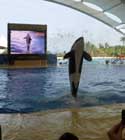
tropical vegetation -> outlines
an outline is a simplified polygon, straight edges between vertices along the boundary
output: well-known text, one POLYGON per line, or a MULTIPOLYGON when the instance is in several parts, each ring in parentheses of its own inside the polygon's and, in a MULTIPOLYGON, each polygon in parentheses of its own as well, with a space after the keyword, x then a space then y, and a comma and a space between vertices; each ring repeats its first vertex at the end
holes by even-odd
MULTIPOLYGON (((122 56, 120 55, 125 56, 125 37, 123 37, 125 36, 121 37, 120 41, 122 42, 122 45, 118 45, 112 46, 110 45, 106 42, 105 44, 101 44, 101 43, 97 46, 90 42, 89 41, 85 43, 85 50, 93 57, 113 57, 122 56)), ((65 52, 61 53, 56 54, 59 56, 63 56, 65 52)))

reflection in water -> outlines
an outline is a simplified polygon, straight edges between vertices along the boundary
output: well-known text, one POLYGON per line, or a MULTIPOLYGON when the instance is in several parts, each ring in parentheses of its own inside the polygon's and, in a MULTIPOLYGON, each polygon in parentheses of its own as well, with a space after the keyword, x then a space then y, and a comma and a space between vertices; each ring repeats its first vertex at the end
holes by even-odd
POLYGON ((0 108, 4 108, 5 104, 6 106, 6 101, 8 94, 7 96, 7 91, 6 93, 8 86, 7 88, 7 83, 9 79, 8 78, 6 70, 2 70, 1 68, 0 73, 0 108))
MULTIPOLYGON (((0 70, 1 81, 0 82, 0 112, 24 112, 22 113, 29 112, 33 112, 42 110, 55 109, 71 108, 74 104, 74 100, 70 92, 70 87, 68 73, 68 68, 66 65, 61 67, 54 67, 34 69, 16 69, 4 70, 0 70)), ((119 103, 125 103, 125 75, 124 77, 125 66, 113 66, 89 64, 84 64, 80 82, 78 94, 78 99, 79 107, 95 106, 100 105, 119 103)))
POLYGON ((80 124, 80 119, 78 110, 74 109, 72 110, 71 111, 72 121, 71 128, 74 133, 75 133, 77 128, 80 127, 81 123, 80 124))
MULTIPOLYGON (((48 80, 45 78, 47 78, 46 74, 46 70, 42 69, 37 70, 33 69, 34 70, 27 69, 23 69, 19 70, 20 69, 16 70, 10 70, 7 72, 9 80, 6 84, 7 84, 8 90, 7 92, 9 105, 7 105, 7 108, 12 111, 15 112, 28 112, 36 110, 36 112, 38 108, 38 111, 41 105, 45 99, 45 95, 43 94, 47 93, 45 91, 46 87, 45 87, 48 80)), ((52 78, 51 77, 51 73, 47 73, 50 75, 48 77, 52 78)))

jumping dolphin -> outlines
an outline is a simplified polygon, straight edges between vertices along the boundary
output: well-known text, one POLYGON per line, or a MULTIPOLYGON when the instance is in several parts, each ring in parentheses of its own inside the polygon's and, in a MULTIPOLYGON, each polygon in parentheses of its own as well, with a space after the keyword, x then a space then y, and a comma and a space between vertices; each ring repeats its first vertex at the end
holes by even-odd
POLYGON ((69 77, 71 89, 72 95, 73 96, 76 98, 77 97, 77 93, 80 79, 81 72, 82 68, 83 58, 84 58, 89 61, 93 60, 92 59, 90 55, 86 52, 84 50, 84 39, 85 38, 81 37, 77 39, 74 43, 71 49, 71 51, 65 54, 64 59, 67 58, 69 58, 69 77))

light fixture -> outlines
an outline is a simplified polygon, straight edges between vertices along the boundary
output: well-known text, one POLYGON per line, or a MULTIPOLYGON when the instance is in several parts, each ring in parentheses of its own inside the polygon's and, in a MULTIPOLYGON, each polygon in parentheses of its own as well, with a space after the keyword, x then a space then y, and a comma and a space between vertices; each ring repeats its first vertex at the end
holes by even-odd
POLYGON ((112 14, 108 12, 104 12, 104 14, 113 20, 119 23, 122 23, 121 19, 115 15, 112 14))
POLYGON ((83 1, 82 3, 90 8, 91 8, 98 11, 102 12, 104 10, 102 8, 94 4, 89 2, 85 2, 83 1))
POLYGON ((116 25, 116 29, 125 29, 125 24, 121 24, 117 26, 116 25))

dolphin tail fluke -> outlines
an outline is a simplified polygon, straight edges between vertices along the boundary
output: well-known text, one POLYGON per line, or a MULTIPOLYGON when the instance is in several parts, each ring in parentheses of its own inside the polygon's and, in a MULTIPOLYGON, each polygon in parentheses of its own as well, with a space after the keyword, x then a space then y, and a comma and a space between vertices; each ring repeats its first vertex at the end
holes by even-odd
POLYGON ((83 57, 88 61, 92 61, 92 57, 89 55, 91 54, 89 54, 85 51, 83 51, 83 57))

